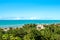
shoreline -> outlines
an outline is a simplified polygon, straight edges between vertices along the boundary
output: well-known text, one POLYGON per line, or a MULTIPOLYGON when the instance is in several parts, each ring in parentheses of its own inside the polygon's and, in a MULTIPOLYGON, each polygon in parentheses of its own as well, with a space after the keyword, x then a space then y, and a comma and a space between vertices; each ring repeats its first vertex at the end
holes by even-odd
MULTIPOLYGON (((0 28, 20 28, 24 26, 25 25, 29 25, 27 24, 20 24, 18 25, 4 25, 0 26, 0 28)), ((35 24, 38 25, 52 25, 52 24, 56 25, 60 25, 60 23, 54 23, 50 24, 35 24)))
MULTIPOLYGON (((12 25, 0 25, 0 28, 8 28, 12 27, 13 28, 17 28, 18 26, 18 28, 23 26, 27 24, 14 24, 12 25)), ((47 23, 48 24, 43 23, 41 24, 37 23, 36 25, 47 25, 56 24, 60 24, 60 23, 49 23, 51 24, 47 23)), ((31 22, 30 24, 32 24, 31 22)))

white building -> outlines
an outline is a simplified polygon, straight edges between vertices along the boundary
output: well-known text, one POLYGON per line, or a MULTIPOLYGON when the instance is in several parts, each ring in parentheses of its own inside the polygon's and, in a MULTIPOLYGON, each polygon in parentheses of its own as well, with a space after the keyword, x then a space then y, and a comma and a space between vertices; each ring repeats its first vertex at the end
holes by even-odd
POLYGON ((10 29, 8 28, 3 28, 4 31, 8 31, 10 29))
POLYGON ((41 24, 39 24, 35 27, 37 27, 37 31, 38 30, 44 29, 44 26, 41 24))

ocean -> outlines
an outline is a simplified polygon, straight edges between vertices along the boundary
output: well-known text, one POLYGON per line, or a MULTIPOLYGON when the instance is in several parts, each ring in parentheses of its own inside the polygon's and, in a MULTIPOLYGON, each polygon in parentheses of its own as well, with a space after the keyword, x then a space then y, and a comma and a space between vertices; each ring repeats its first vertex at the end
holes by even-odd
POLYGON ((56 23, 57 24, 58 23, 59 25, 60 21, 60 20, 0 20, 0 28, 4 28, 11 27, 17 27, 21 26, 25 24, 55 24, 56 23))

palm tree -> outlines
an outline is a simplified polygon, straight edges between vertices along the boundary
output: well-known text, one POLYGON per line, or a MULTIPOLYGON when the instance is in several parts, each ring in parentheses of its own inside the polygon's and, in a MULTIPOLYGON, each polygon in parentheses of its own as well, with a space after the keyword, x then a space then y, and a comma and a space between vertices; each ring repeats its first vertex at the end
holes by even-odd
POLYGON ((9 37, 9 35, 8 34, 4 34, 2 37, 3 40, 7 40, 9 37))

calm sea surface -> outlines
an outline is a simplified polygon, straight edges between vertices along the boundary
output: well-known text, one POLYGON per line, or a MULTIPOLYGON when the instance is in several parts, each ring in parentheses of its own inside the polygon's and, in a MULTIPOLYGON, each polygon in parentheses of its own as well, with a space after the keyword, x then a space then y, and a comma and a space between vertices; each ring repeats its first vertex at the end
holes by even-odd
POLYGON ((24 24, 51 24, 56 23, 60 23, 60 20, 0 20, 0 27, 17 27, 24 24))

